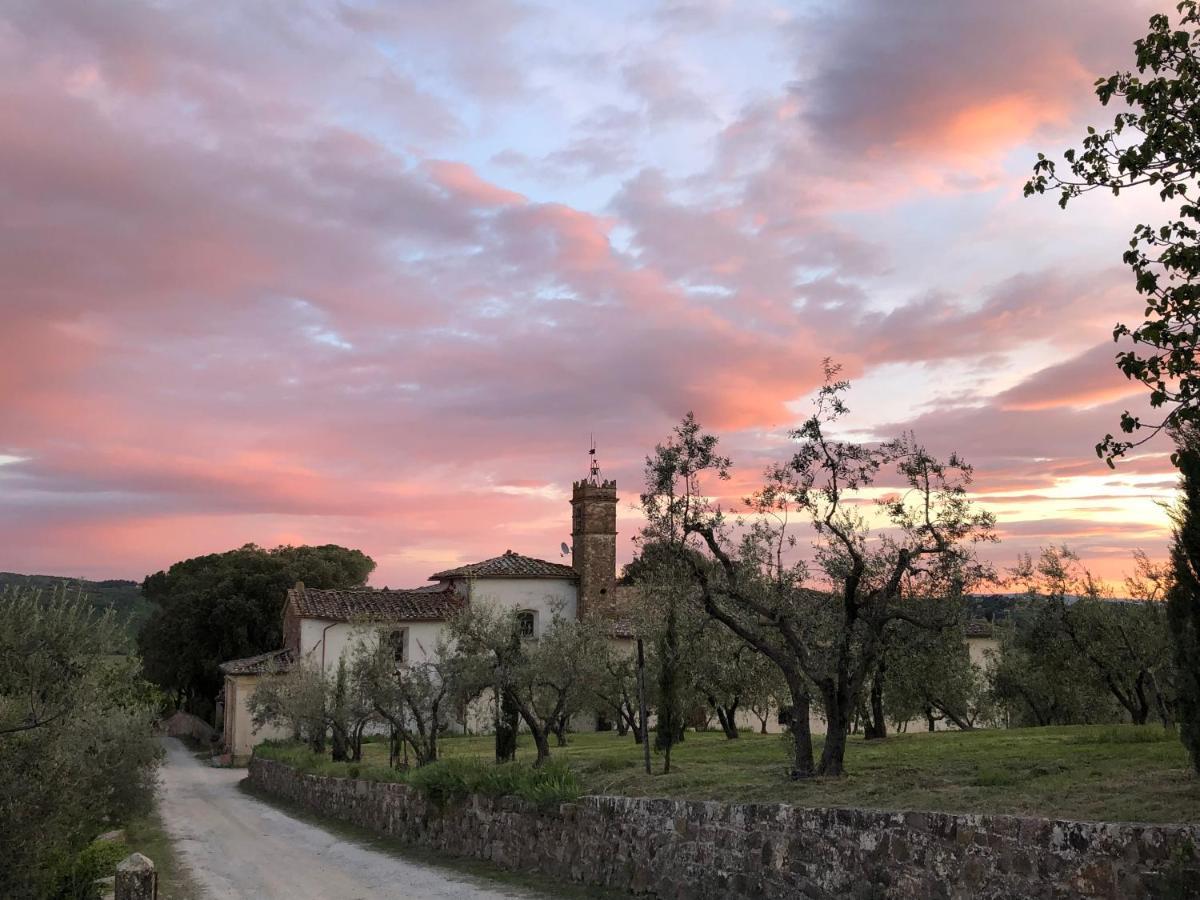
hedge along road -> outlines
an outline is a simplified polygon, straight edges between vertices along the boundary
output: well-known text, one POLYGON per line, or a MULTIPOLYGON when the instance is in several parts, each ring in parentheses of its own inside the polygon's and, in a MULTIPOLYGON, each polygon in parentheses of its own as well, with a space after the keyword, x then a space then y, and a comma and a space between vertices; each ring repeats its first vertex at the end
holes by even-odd
POLYGON ((160 811, 177 850, 208 898, 275 898, 291 900, 358 900, 362 898, 440 898, 451 900, 547 897, 541 891, 489 881, 477 876, 417 862, 366 847, 290 815, 241 791, 238 786, 245 770, 213 768, 201 762, 177 739, 166 738, 167 761, 161 773, 160 811))

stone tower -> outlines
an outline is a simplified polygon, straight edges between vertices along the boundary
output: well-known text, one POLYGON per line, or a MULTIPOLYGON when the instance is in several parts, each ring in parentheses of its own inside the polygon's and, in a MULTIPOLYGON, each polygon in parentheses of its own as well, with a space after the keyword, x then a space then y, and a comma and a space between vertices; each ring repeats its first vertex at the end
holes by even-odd
POLYGON ((572 504, 572 564, 578 575, 577 616, 581 618, 610 606, 616 578, 616 515, 617 497, 615 480, 601 480, 592 448, 591 476, 573 484, 572 504))

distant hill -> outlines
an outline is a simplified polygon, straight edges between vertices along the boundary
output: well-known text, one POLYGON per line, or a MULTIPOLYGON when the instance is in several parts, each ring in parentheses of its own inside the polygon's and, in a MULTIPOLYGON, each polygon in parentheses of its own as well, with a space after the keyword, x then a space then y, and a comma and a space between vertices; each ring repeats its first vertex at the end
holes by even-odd
POLYGON ((63 576, 41 575, 29 575, 0 571, 0 591, 10 585, 38 588, 47 593, 66 583, 71 594, 80 589, 90 604, 97 609, 112 609, 120 619, 127 621, 130 635, 135 635, 150 614, 153 605, 142 597, 138 582, 127 580, 109 580, 97 581, 63 576))
MULTIPOLYGON (((1021 603, 1030 599, 1030 595, 1026 593, 1008 593, 1006 594, 981 594, 969 595, 966 599, 968 618, 998 622, 1006 620, 1021 603)), ((1117 597, 1105 597, 1106 602, 1122 604, 1140 602, 1129 598, 1117 597)), ((1063 600, 1069 605, 1082 598, 1075 595, 1066 595, 1063 600)))

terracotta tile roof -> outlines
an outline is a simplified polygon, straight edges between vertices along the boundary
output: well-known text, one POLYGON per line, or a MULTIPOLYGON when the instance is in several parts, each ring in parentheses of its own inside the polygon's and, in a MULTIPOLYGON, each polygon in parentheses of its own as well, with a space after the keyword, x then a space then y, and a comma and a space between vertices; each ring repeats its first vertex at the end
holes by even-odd
POLYGON ((443 571, 430 576, 430 580, 444 580, 462 578, 572 578, 578 577, 573 567, 525 556, 508 550, 501 556, 443 571))
POLYGON ((451 617, 465 606, 464 600, 450 588, 399 590, 362 588, 358 589, 312 589, 299 584, 288 591, 288 600, 299 617, 316 618, 338 621, 365 619, 377 621, 443 621, 451 617))
POLYGON ((290 649, 282 649, 245 658, 227 661, 219 665, 219 672, 228 675, 240 675, 263 674, 274 671, 285 671, 294 663, 294 655, 290 649))

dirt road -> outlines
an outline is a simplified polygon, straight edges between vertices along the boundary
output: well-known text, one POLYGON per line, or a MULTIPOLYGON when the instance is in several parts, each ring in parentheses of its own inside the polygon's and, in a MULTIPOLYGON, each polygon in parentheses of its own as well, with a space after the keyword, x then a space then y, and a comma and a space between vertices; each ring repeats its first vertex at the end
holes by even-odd
POLYGON ((168 760, 162 771, 161 813, 183 859, 209 898, 277 898, 289 900, 354 900, 370 898, 452 898, 456 900, 546 896, 542 894, 414 862, 362 846, 286 814, 242 792, 236 784, 245 776, 244 770, 212 768, 199 762, 176 738, 166 738, 168 760))

